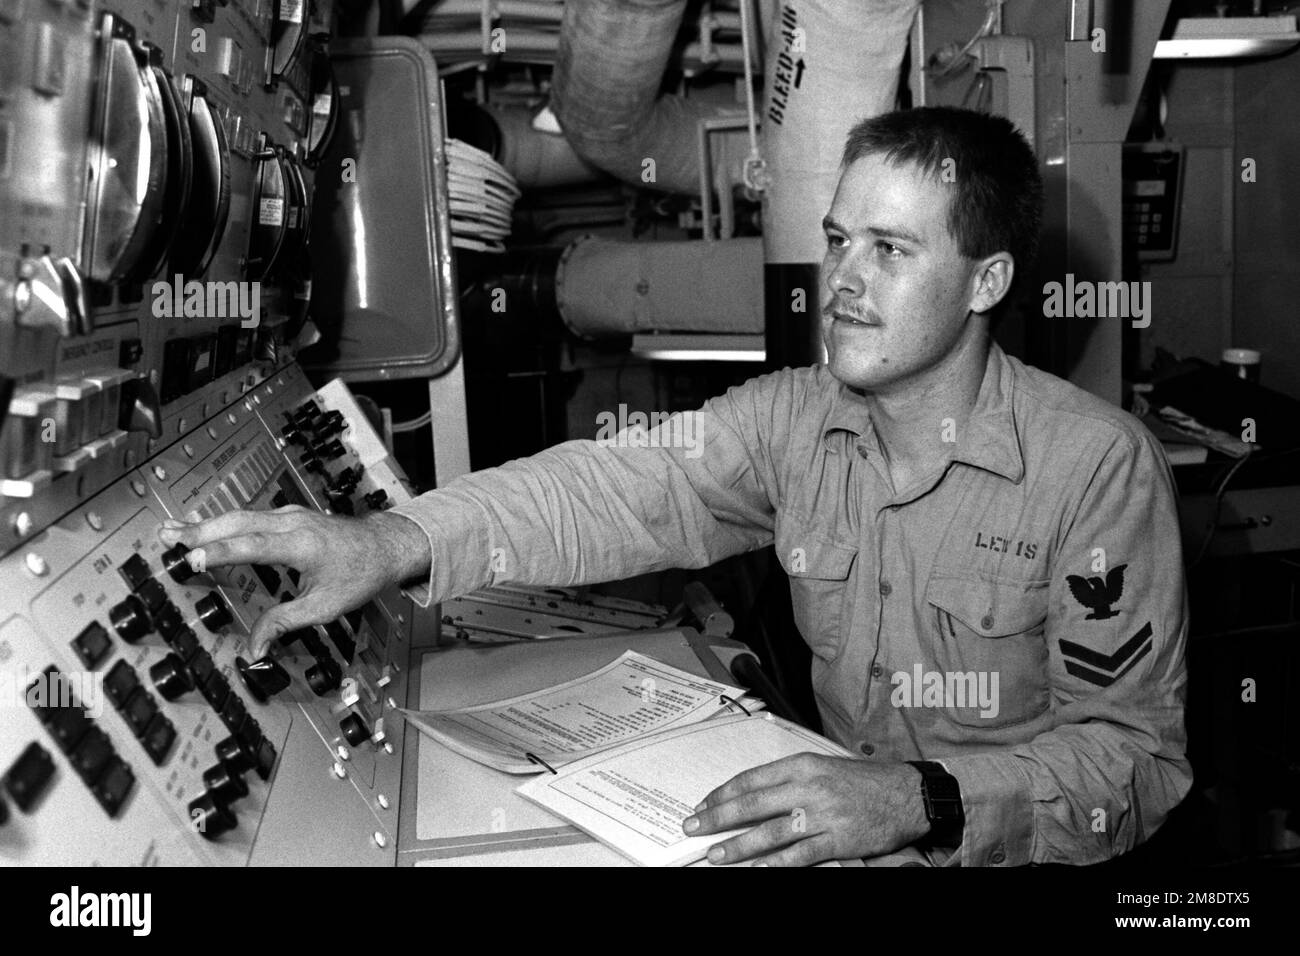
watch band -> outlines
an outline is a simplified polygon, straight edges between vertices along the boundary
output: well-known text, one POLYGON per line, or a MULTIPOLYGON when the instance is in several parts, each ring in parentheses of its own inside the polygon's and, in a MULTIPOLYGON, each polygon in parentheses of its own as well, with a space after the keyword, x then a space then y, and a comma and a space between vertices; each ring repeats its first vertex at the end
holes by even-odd
POLYGON ((921 792, 927 818, 932 827, 924 843, 940 846, 957 846, 961 843, 964 824, 964 814, 958 781, 939 764, 932 761, 906 761, 922 774, 921 792))

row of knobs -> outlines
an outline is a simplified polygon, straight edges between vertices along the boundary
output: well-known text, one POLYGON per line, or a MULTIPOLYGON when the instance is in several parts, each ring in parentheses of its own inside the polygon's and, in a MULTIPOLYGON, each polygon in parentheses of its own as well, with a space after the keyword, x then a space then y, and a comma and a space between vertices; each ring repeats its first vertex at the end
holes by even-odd
POLYGON ((237 826, 237 818, 230 805, 249 794, 249 787, 243 775, 256 767, 256 757, 245 743, 234 736, 229 736, 216 745, 217 762, 202 774, 204 793, 188 804, 191 826, 207 839, 213 840, 237 826))
MULTIPOLYGON (((154 630, 155 624, 160 625, 160 630, 170 630, 173 625, 177 627, 184 623, 175 608, 167 599, 161 584, 154 579, 145 582, 134 592, 109 610, 109 618, 119 636, 128 644, 134 644, 154 630)), ((233 622, 233 614, 220 592, 214 589, 195 603, 195 612, 199 620, 210 633, 216 633, 233 622)), ((187 549, 179 544, 163 552, 163 566, 175 582, 183 584, 196 574, 185 557, 187 549)))

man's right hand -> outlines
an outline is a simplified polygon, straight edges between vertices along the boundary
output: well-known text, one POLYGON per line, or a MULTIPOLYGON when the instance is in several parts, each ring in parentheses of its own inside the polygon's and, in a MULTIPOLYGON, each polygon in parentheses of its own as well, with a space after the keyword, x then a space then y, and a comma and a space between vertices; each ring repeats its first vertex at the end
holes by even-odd
POLYGON ((326 515, 295 504, 268 512, 232 511, 196 524, 168 519, 159 531, 159 539, 169 546, 179 542, 190 548, 189 561, 196 570, 239 564, 264 564, 295 568, 300 574, 298 598, 272 607, 255 622, 249 641, 252 656, 263 657, 271 642, 285 633, 302 627, 326 623, 366 602, 384 588, 427 572, 431 555, 428 538, 416 523, 398 515, 379 512, 356 518, 326 515))

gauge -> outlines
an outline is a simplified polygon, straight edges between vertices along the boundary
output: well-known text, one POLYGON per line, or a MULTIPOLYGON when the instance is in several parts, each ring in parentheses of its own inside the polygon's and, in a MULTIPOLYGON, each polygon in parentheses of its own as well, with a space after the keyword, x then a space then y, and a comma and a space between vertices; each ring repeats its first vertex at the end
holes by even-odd
POLYGON ((172 270, 188 277, 199 277, 206 271, 223 238, 228 220, 231 198, 229 149, 222 125, 207 97, 207 89, 201 80, 188 75, 182 83, 182 99, 187 112, 193 149, 193 179, 189 205, 173 250, 172 270))
POLYGON ((92 119, 87 181, 87 201, 81 271, 93 280, 110 283, 120 281, 136 268, 162 222, 167 181, 167 144, 163 97, 150 64, 149 48, 137 42, 132 26, 120 18, 107 12, 101 21, 99 66, 92 119))

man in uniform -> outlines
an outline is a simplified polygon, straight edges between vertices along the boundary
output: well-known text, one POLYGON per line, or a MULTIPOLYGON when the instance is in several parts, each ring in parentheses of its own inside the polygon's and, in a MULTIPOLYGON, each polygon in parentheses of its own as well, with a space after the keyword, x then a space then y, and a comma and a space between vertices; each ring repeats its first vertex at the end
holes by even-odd
POLYGON ((202 548, 208 566, 251 562, 293 566, 302 573, 302 594, 259 619, 252 636, 255 654, 288 630, 331 620, 394 582, 412 582, 421 606, 500 582, 567 585, 613 580, 667 567, 697 568, 771 543, 790 578, 795 619, 813 654, 812 681, 826 733, 861 757, 800 755, 745 772, 709 795, 683 827, 695 835, 753 826, 712 848, 710 860, 794 864, 879 855, 919 841, 952 866, 1103 861, 1147 839, 1188 791, 1191 774, 1185 755, 1185 591, 1171 471, 1157 442, 1130 414, 1005 354, 990 338, 990 322, 1034 257, 1041 214, 1041 181, 1032 149, 1005 119, 956 109, 924 108, 869 118, 850 131, 834 203, 826 216, 820 304, 828 364, 771 373, 734 388, 693 414, 692 448, 672 447, 671 432, 614 445, 574 441, 458 480, 384 513, 353 520, 292 508, 262 514, 232 512, 199 524, 168 523, 162 540, 202 548))

